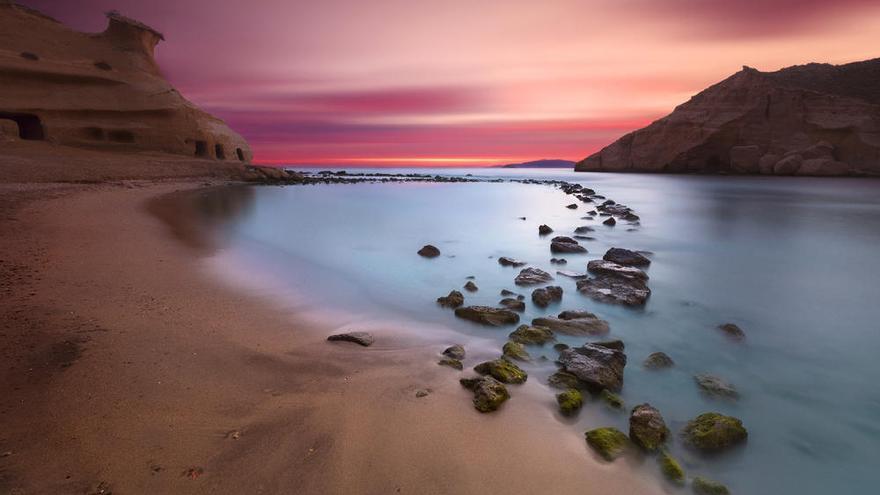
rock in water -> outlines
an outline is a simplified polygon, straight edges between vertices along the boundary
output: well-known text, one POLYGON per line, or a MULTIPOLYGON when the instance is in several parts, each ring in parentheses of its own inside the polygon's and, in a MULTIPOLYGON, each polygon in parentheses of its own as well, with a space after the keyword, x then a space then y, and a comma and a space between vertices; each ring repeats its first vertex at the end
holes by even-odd
POLYGON ((521 312, 525 311, 525 303, 521 300, 514 298, 503 298, 499 303, 499 305, 511 310, 521 312))
POLYGON ((661 471, 665 478, 671 482, 679 485, 683 485, 685 481, 685 473, 678 461, 667 452, 663 451, 658 457, 658 461, 661 471))
POLYGON ((649 404, 645 403, 637 406, 632 410, 629 422, 629 435, 632 441, 637 445, 648 451, 654 451, 660 448, 667 439, 669 434, 669 431, 662 416, 658 410, 649 404))
POLYGON ((552 253, 585 253, 588 251, 575 240, 569 237, 563 236, 557 236, 552 239, 550 247, 552 253))
POLYGON ((560 286, 548 286, 534 290, 531 296, 533 303, 537 306, 544 308, 548 306, 552 302, 558 302, 562 300, 563 290, 560 286))
POLYGON ((522 344, 512 341, 509 342, 505 343, 502 349, 503 356, 507 358, 522 361, 529 361, 531 357, 522 344))
POLYGON ((433 258, 438 256, 441 254, 439 249, 432 245, 424 245, 418 252, 419 255, 428 258, 433 258))
POLYGON ((459 370, 463 370, 463 364, 460 359, 453 358, 449 357, 442 357, 438 362, 439 365, 446 366, 459 370))
POLYGON ((507 309, 494 308, 485 306, 469 306, 455 309, 455 316, 485 325, 492 326, 500 326, 510 324, 514 324, 519 322, 519 315, 507 309))
POLYGON ((522 270, 515 279, 515 284, 522 286, 535 285, 549 282, 553 280, 553 277, 548 273, 537 268, 530 267, 522 270))
POLYGON ((579 292, 601 302, 620 304, 628 306, 641 306, 645 304, 651 292, 644 280, 605 275, 601 275, 594 277, 577 281, 577 288, 579 292))
POLYGON ((463 294, 456 290, 452 290, 447 296, 442 296, 437 298, 437 303, 444 307, 456 308, 462 305, 464 301, 464 297, 463 294))
POLYGON ((566 208, 571 209, 577 209, 578 207, 579 206, 575 203, 574 203, 567 205, 566 208))
POLYGON ((595 342, 591 344, 621 351, 625 351, 625 345, 623 341, 619 339, 614 339, 616 340, 611 340, 595 342))
POLYGON ((548 235, 553 232, 553 229, 546 225, 540 225, 538 229, 539 233, 539 235, 548 235))
POLYGON ((695 495, 730 495, 730 493, 726 486, 720 483, 698 476, 692 480, 692 488, 695 495))
POLYGON ((623 399, 618 395, 611 392, 605 389, 600 392, 600 399, 609 407, 616 410, 623 410, 625 405, 623 399))
POLYGON ((627 266, 648 266, 652 262, 647 257, 637 252, 621 248, 612 247, 607 251, 603 257, 604 260, 627 266))
POLYGON ((542 327, 538 327, 525 325, 521 325, 513 332, 508 336, 512 341, 527 345, 542 345, 555 339, 553 332, 549 329, 542 327))
POLYGON ((473 404, 476 409, 483 413, 491 412, 497 410, 510 396, 505 386, 490 376, 472 378, 462 378, 460 381, 461 385, 474 392, 473 404))
POLYGON ((459 344, 456 344, 451 346, 444 350, 442 354, 450 358, 460 360, 464 359, 466 354, 465 350, 463 346, 459 344))
POLYGON ((498 258, 498 263, 503 266, 507 266, 518 267, 523 266, 527 264, 526 262, 511 258, 505 257, 498 258))
POLYGON ((332 335, 327 338, 328 341, 343 341, 352 342, 366 347, 371 345, 374 341, 374 337, 369 333, 356 331, 357 332, 351 332, 332 335))
POLYGON ((481 363, 474 367, 474 370, 482 375, 490 375, 502 383, 511 384, 524 384, 528 377, 527 373, 512 362, 504 358, 500 358, 495 360, 481 363))
POLYGON ((629 443, 625 434, 613 427, 605 427, 588 431, 585 433, 587 444, 603 458, 608 461, 613 461, 627 450, 629 443))
POLYGON ((662 352, 656 352, 649 355, 646 359, 643 364, 644 367, 650 369, 663 369, 668 368, 674 366, 674 361, 666 354, 662 352))
POLYGON ((711 397, 716 397, 734 400, 739 398, 738 392, 733 385, 719 377, 709 374, 698 374, 694 376, 695 382, 704 394, 711 397))
POLYGON ((682 432, 685 442, 700 450, 711 451, 722 450, 746 440, 748 432, 739 419, 713 412, 709 412, 700 415, 688 422, 682 432))
POLYGON ((614 226, 616 225, 616 221, 614 217, 608 217, 605 221, 601 222, 605 225, 608 226, 614 226))
POLYGON ((468 291, 470 292, 474 292, 478 291, 478 287, 476 285, 473 281, 468 281, 464 286, 463 288, 468 291))
POLYGON ((608 276, 612 276, 629 280, 639 280, 643 281, 648 280, 648 275, 640 269, 635 267, 622 265, 612 262, 604 260, 593 260, 588 263, 587 269, 590 273, 608 276))
POLYGON ((561 352, 558 360, 563 370, 575 376, 590 389, 597 392, 606 389, 613 391, 618 391, 622 388, 624 369, 627 360, 625 354, 620 351, 603 347, 588 343, 580 347, 567 349, 561 352))
POLYGON ((875 83, 880 66, 880 58, 842 65, 814 64, 790 67, 774 72, 762 72, 748 67, 703 91, 677 107, 672 113, 639 130, 628 134, 577 164, 576 171, 700 172, 705 173, 799 175, 841 175, 880 172, 880 142, 873 138, 880 127, 880 94, 875 83))
POLYGON ((585 234, 589 232, 593 232, 595 230, 593 227, 589 226, 581 226, 576 228, 574 231, 577 234, 585 234))
POLYGON ((559 407, 560 413, 566 416, 571 416, 577 413, 581 408, 584 402, 582 393, 576 389, 572 388, 556 395, 556 399, 559 407))
POLYGON ((730 323, 726 323, 718 326, 718 328, 721 331, 728 337, 732 340, 737 341, 743 341, 745 338, 745 334, 743 330, 738 326, 734 324, 730 323))
MULTIPOLYGON (((544 317, 536 318, 532 320, 532 325, 539 327, 543 327, 548 328, 554 332, 567 335, 580 336, 598 336, 607 334, 609 331, 609 326, 607 321, 600 319, 595 315, 591 313, 586 312, 577 317, 564 318, 544 317)), ((560 316, 566 315, 567 312, 562 312, 560 316)))

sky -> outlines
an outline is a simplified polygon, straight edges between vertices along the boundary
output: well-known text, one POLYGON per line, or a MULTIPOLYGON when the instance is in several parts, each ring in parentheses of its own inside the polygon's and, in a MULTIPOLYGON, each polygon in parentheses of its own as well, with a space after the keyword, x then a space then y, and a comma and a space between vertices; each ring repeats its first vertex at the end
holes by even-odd
POLYGON ((157 59, 164 74, 187 98, 224 120, 250 142, 257 162, 310 165, 409 166, 490 165, 544 158, 582 159, 625 134, 667 114, 691 96, 748 65, 765 71, 808 62, 842 63, 880 57, 880 0, 430 0, 18 0, 80 30, 99 33, 107 25, 102 13, 113 8, 162 32, 166 38, 157 48, 157 59))

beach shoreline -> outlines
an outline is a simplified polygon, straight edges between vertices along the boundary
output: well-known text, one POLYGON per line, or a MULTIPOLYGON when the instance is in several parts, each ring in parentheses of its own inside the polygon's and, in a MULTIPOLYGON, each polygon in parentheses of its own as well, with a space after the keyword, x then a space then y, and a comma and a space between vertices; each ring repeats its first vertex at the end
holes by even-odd
POLYGON ((3 425, 0 490, 11 493, 190 493, 222 492, 241 493, 534 493, 551 489, 556 493, 661 493, 659 482, 625 463, 602 464, 545 403, 515 399, 494 415, 479 415, 470 405, 470 394, 457 383, 461 373, 435 365, 440 348, 397 337, 394 331, 378 332, 379 342, 368 349, 324 341, 330 329, 252 294, 232 290, 200 269, 205 252, 177 241, 145 205, 153 198, 173 192, 213 186, 224 181, 197 179, 154 180, 90 184, 5 184, 2 204, 4 318, 3 425), (416 398, 415 391, 429 389, 429 396, 416 398))

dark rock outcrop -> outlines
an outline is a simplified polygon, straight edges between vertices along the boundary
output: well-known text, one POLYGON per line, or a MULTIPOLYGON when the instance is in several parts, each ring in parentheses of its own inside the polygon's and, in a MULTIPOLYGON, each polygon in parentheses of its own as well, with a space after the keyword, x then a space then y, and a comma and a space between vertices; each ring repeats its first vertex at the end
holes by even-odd
POLYGON ((416 253, 420 255, 427 258, 433 258, 438 256, 441 254, 439 249, 432 245, 425 245, 416 253))
POLYGON ((578 291, 598 301, 632 306, 640 306, 645 304, 651 293, 650 289, 643 279, 636 278, 620 277, 612 275, 601 275, 576 282, 578 291))
POLYGON ((644 449, 650 451, 655 451, 660 448, 669 436, 669 430, 659 410, 649 404, 645 403, 634 407, 631 413, 629 421, 629 435, 632 441, 644 449))
POLYGON ((520 318, 518 314, 507 309, 496 308, 485 306, 468 306, 455 309, 455 316, 488 326, 499 326, 518 323, 520 318))
POLYGON ((577 164, 575 169, 581 171, 636 172, 679 172, 786 175, 880 175, 880 91, 876 82, 880 77, 880 58, 842 65, 814 64, 790 67, 774 72, 763 72, 747 67, 725 80, 706 89, 679 106, 670 114, 637 131, 628 134, 577 164))
POLYGON ((553 229, 546 225, 543 224, 538 227, 539 235, 548 235, 553 232, 553 229))
POLYGON ((456 308, 462 305, 464 301, 464 297, 462 293, 453 289, 447 296, 442 296, 437 298, 437 303, 444 307, 456 308))
POLYGON ((502 256, 498 258, 498 263, 504 266, 508 266, 517 267, 524 266, 527 264, 526 262, 511 258, 502 256))
POLYGON ((506 386, 490 376, 484 376, 473 378, 464 378, 460 379, 460 384, 474 393, 473 406, 480 412, 485 413, 497 410, 510 396, 506 386))
POLYGON ((536 289, 532 293, 531 298, 534 304, 539 307, 543 308, 547 307, 550 303, 562 301, 563 289, 558 286, 548 286, 536 289))
POLYGON ((534 267, 522 269, 515 279, 515 284, 521 286, 535 285, 549 282, 553 280, 553 278, 549 273, 534 267))
POLYGON ((521 312, 525 311, 525 303, 521 300, 516 298, 512 298, 508 297, 503 299, 499 301, 499 305, 507 309, 515 311, 521 312))
POLYGON ((627 360, 625 354, 620 351, 588 343, 580 347, 567 349, 561 352, 558 360, 563 370, 575 376, 590 389, 598 392, 604 389, 618 391, 622 388, 624 368, 627 360))
POLYGON ((587 249, 582 246, 574 239, 564 236, 557 236, 552 239, 550 247, 552 253, 586 253, 587 249))
POLYGON ((643 255, 637 252, 621 248, 612 247, 607 251, 603 257, 604 260, 627 266, 635 266, 637 267, 650 265, 651 261, 643 255))
POLYGON ((609 326, 608 322, 599 318, 594 314, 587 312, 564 312, 559 315, 566 318, 549 316, 536 318, 532 320, 532 325, 547 328, 557 333, 576 336, 600 336, 609 333, 609 326))

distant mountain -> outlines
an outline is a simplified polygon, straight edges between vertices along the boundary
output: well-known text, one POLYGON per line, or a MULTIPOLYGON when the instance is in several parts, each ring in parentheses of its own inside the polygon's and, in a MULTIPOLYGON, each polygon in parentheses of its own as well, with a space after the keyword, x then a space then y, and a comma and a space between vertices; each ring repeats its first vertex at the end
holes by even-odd
POLYGON ((572 161, 557 159, 541 159, 527 162, 503 165, 496 166, 502 168, 565 168, 572 169, 576 163, 572 161))
POLYGON ((791 175, 880 175, 880 58, 842 65, 810 64, 786 68, 775 72, 762 72, 748 67, 699 93, 674 109, 672 113, 643 128, 628 134, 578 163, 575 168, 579 171, 791 175))

